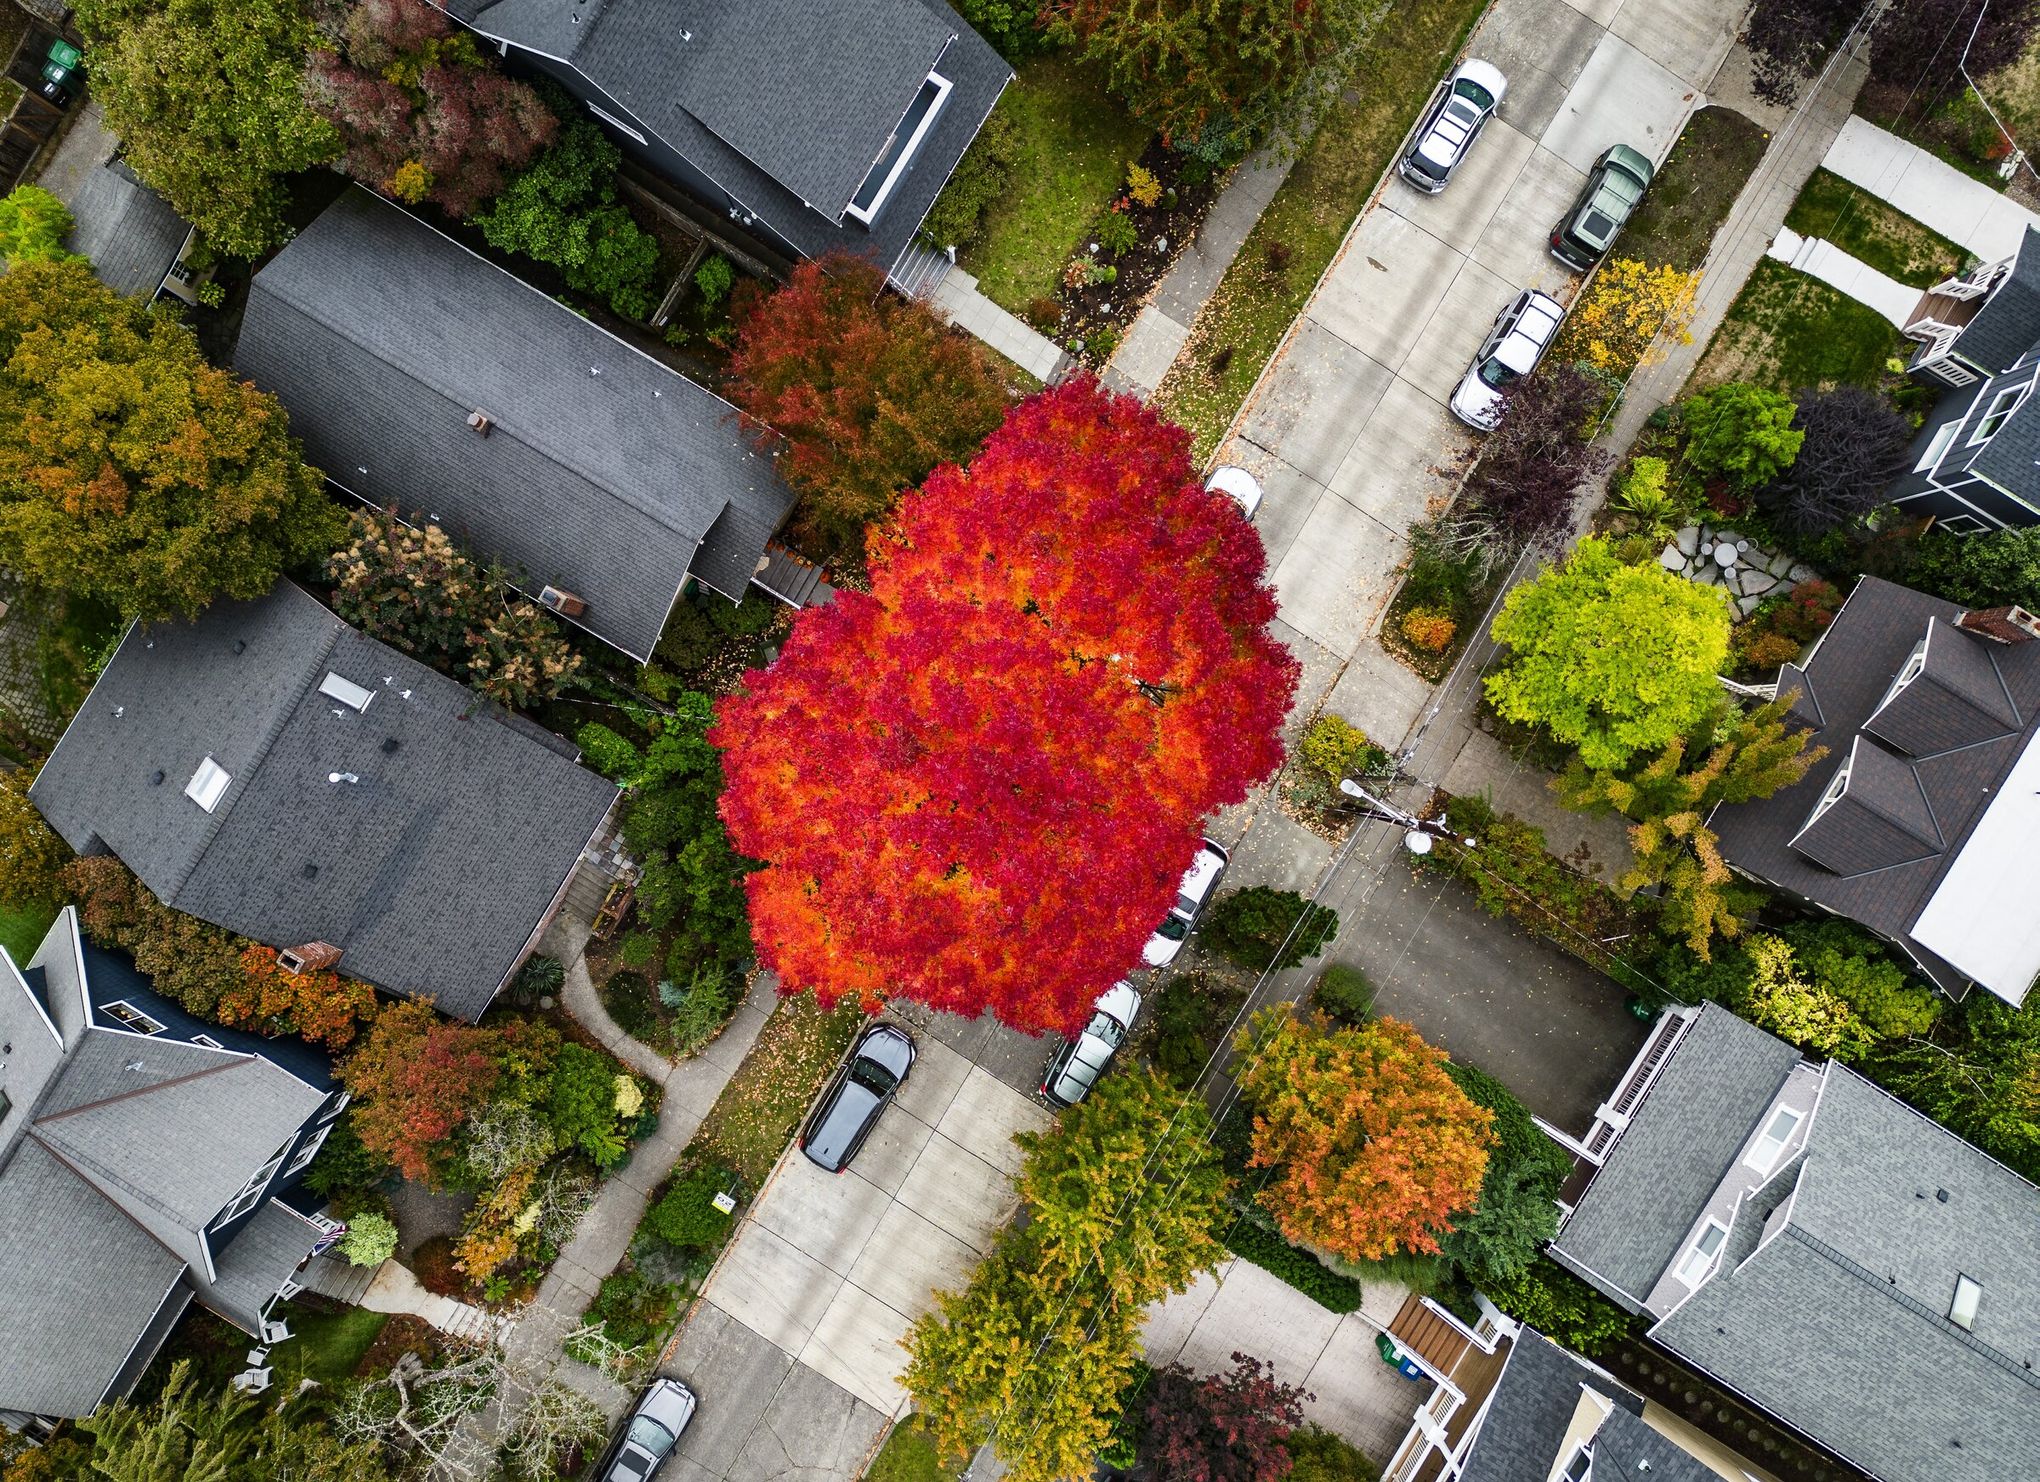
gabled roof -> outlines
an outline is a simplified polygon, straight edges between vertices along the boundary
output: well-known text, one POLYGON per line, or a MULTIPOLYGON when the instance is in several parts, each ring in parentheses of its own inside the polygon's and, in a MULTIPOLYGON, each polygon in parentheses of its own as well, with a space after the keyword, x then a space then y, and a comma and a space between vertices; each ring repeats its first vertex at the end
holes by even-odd
POLYGON ((309 456, 337 485, 418 523, 435 523, 486 561, 503 563, 514 582, 533 596, 549 584, 582 597, 588 609, 574 621, 631 656, 648 659, 689 571, 732 600, 741 599, 768 540, 793 503, 771 460, 750 446, 732 406, 389 203, 352 187, 254 277, 236 354, 237 369, 282 401, 309 456), (468 424, 477 410, 491 419, 486 436, 468 424))
POLYGON ((67 250, 90 258, 95 274, 117 293, 129 296, 151 296, 162 284, 191 230, 170 205, 138 179, 123 161, 115 160, 90 173, 70 204, 75 224, 63 243, 67 250))
POLYGON ((1995 373, 2014 365, 2040 338, 2040 245, 2040 231, 2029 225, 2010 268, 1962 330, 1955 347, 1963 357, 1995 373))
POLYGON ((509 723, 462 686, 347 626, 301 589, 286 581, 255 602, 218 602, 195 623, 131 629, 31 789, 32 800, 74 849, 113 851, 167 904, 279 948, 324 941, 343 949, 340 970, 470 1019, 480 1015, 526 946, 615 797, 616 788, 509 723), (228 778, 210 813, 186 790, 209 758, 228 778), (361 711, 321 691, 333 674, 371 696, 361 711))
POLYGON ((2002 631, 2022 641, 2002 642, 1958 625, 1962 607, 1877 578, 1864 577, 1801 668, 1781 672, 1780 693, 1799 690, 1792 713, 1830 753, 1800 781, 1763 800, 1717 807, 1709 820, 1730 865, 1859 922, 1896 944, 1944 990, 1959 994, 1972 979, 2016 1004, 2040 965, 2040 938, 2035 939, 2030 966, 1994 964, 1988 974, 1962 969, 1914 931, 1959 867, 1992 882, 1990 912, 2009 926, 2040 914, 2040 892, 2017 850, 2005 843, 2020 827, 1982 828, 1987 815, 2010 805, 2005 784, 2040 732, 2040 643, 2003 624, 2002 631), (1843 797, 1816 818, 1817 806, 1844 765, 1850 771, 1843 797), (1894 691, 1916 658, 1919 671, 1894 691))

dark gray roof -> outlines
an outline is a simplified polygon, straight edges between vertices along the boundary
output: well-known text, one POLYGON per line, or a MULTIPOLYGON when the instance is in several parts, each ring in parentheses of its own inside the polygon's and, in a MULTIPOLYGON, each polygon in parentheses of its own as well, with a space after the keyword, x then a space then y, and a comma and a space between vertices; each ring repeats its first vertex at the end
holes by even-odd
POLYGON ((253 603, 218 603, 195 623, 131 629, 30 791, 39 809, 74 848, 113 851, 166 903, 279 948, 323 940, 343 948, 341 970, 401 994, 432 998, 442 1010, 472 1019, 482 1012, 538 925, 615 797, 615 787, 504 723, 465 688, 349 627, 288 581, 253 603), (210 815, 185 794, 185 786, 208 756, 232 779, 210 815), (319 692, 329 672, 374 692, 360 713, 319 692))
MULTIPOLYGON (((1859 582, 1805 664, 1802 687, 1818 696, 1817 706, 1802 697, 1794 711, 1830 753, 1800 781, 1763 800, 1717 807, 1710 820, 1730 865, 1859 922, 1897 944, 1944 989, 1959 993, 1968 977, 1909 934, 1991 799, 2040 726, 2040 642, 2000 643, 1955 626, 1963 608, 1872 576, 1859 582), (1864 768, 1860 782, 1853 769, 1847 789, 1853 812, 1807 827, 1816 804, 1845 760, 1855 754, 1864 768), (1880 711, 1893 681, 1924 640, 1927 666, 1880 711)), ((1781 674, 1781 692, 1802 678, 1781 674)))
POLYGON ((1850 1461, 1889 1482, 1965 1482, 2040 1475, 2040 1235, 2040 1190, 1843 1067, 1830 1066, 1795 1192, 1764 1221, 1746 1206, 1717 1275, 1653 1329, 1653 1337, 1850 1461), (1973 1332, 1965 1333, 1946 1318, 1958 1274, 1978 1280, 1984 1289, 1973 1332))
POLYGON ((886 268, 907 244, 1013 74, 1003 59, 942 0, 839 0, 821 7, 799 0, 746 0, 742 5, 690 0, 438 0, 480 33, 572 66, 702 174, 745 206, 796 251, 815 257, 833 248, 872 256, 886 268), (932 67, 952 83, 952 92, 904 177, 869 228, 843 212, 932 67))
POLYGON ((2016 363, 2040 338, 2040 248, 2035 245, 2040 232, 2030 226, 2017 251, 2012 268, 1994 288, 1983 305, 1961 331, 1955 347, 1958 354, 1996 373, 2016 363))
POLYGON ((1633 1417, 1642 1414, 1643 1399, 1602 1372, 1526 1326, 1512 1343, 1468 1458, 1461 1482, 1542 1482, 1561 1459, 1559 1450, 1579 1403, 1583 1386, 1591 1387, 1615 1406, 1617 1413, 1633 1417))
POLYGON ((87 1414, 98 1402, 171 1287, 185 1272, 185 1261, 156 1240, 37 1141, 22 1142, 0 1173, 0 1409, 69 1416, 87 1414))
POLYGON ((1631 1310, 1639 1312, 1676 1248, 1715 1193, 1747 1137, 1800 1057, 1795 1049, 1711 1002, 1702 1006, 1551 1245, 1554 1255, 1601 1286, 1631 1310))
POLYGON ((263 1309, 282 1284, 310 1254, 323 1234, 319 1228, 281 1202, 267 1199, 258 1211, 235 1233, 232 1241, 216 1260, 217 1279, 208 1293, 216 1304, 230 1309, 245 1328, 258 1330, 263 1309))
POLYGON ((768 458, 749 445, 732 406, 385 201, 357 188, 347 192, 255 277, 236 353, 237 368, 282 401, 309 456, 336 483, 371 503, 394 505, 407 520, 435 523, 486 560, 500 561, 526 592, 560 586, 588 603, 577 623, 635 658, 648 659, 704 538, 732 506, 737 512, 705 560, 717 589, 737 598, 793 499, 768 458), (492 420, 486 437, 467 424, 478 409, 492 420), (734 567, 742 567, 743 583, 729 591, 734 567))
POLYGON ((90 258, 97 276, 118 293, 130 296, 151 296, 159 289, 191 229, 161 197, 140 182, 124 162, 114 161, 90 173, 70 204, 75 224, 63 243, 68 250, 90 258))

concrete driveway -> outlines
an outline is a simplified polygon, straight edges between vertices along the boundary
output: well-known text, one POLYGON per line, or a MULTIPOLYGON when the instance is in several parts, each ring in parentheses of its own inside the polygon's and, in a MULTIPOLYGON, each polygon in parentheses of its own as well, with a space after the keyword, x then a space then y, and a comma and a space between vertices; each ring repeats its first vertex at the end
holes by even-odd
MULTIPOLYGON (((1393 178, 1351 234, 1219 455, 1260 474, 1268 494, 1258 518, 1292 645, 1306 665, 1299 709, 1308 714, 1352 661, 1366 661, 1406 550, 1406 531, 1452 495, 1473 440, 1444 404, 1495 314, 1521 288, 1535 286, 1569 299, 1577 282, 1545 249, 1549 228, 1576 195, 1593 160, 1611 143, 1626 142, 1661 160, 1731 45, 1744 0, 1496 0, 1469 50, 1501 67, 1511 84, 1504 105, 1447 191, 1429 198, 1393 178)), ((1403 735, 1424 703, 1425 687, 1389 682, 1360 686, 1341 709, 1375 736, 1391 741, 1403 735)))
POLYGON ((1017 1206, 1015 1132, 1048 1128, 1052 1118, 1032 1099, 934 1036, 923 1032, 909 1080, 847 1171, 830 1176, 789 1147, 711 1277, 664 1371, 691 1382, 701 1394, 701 1416, 683 1444, 682 1456, 716 1476, 754 1480, 793 1471, 855 1476, 858 1459, 908 1399, 897 1381, 907 1359, 898 1343, 938 1289, 957 1289, 1017 1206))

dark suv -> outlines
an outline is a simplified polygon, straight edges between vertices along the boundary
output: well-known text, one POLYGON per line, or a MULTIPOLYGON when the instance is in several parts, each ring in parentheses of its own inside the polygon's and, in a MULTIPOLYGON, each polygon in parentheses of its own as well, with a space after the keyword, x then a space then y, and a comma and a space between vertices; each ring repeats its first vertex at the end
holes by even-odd
POLYGON ((855 1044, 848 1059, 828 1087, 799 1138, 799 1147, 811 1161, 832 1174, 843 1172, 867 1138, 883 1110, 906 1079, 917 1054, 913 1040, 898 1026, 881 1023, 868 1028, 855 1044))
POLYGON ((1605 254, 1645 193, 1655 173, 1650 161, 1637 150, 1621 144, 1611 146, 1595 163, 1579 198, 1554 229, 1548 241, 1553 256, 1572 269, 1586 272, 1605 254))
POLYGON ((592 1482, 644 1482, 660 1469, 696 1412, 696 1397, 683 1383, 660 1377, 648 1386, 592 1474, 592 1482))

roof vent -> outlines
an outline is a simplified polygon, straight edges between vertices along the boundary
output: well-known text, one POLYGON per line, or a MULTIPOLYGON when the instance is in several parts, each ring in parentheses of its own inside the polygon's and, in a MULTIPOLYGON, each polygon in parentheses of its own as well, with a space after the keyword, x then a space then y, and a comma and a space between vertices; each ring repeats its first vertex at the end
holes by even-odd
POLYGON ((302 868, 302 877, 308 880, 315 879, 319 872, 319 866, 312 862, 307 862, 302 868))
POLYGON ((399 739, 394 737, 386 737, 381 746, 382 753, 386 755, 393 755, 399 750, 401 743, 399 739))
POLYGON ((2040 618, 2017 604, 1987 609, 1966 611, 1957 619, 1958 626, 2001 643, 2018 643, 2040 637, 2040 618))
POLYGON ((161 769, 157 769, 151 775, 150 781, 152 786, 157 785, 161 785, 166 779, 166 773, 161 769))
POLYGON ((586 612, 586 604, 583 598, 573 592, 547 585, 542 590, 538 597, 539 604, 565 617, 575 618, 586 612))
POLYGON ((125 1068, 128 1072, 139 1073, 144 1070, 144 1062, 138 1060, 126 1063, 125 1068))
POLYGON ((233 645, 233 652, 238 655, 244 653, 246 649, 246 640, 237 638, 233 645))
POLYGON ((278 967, 293 975, 332 967, 341 957, 341 949, 329 943, 315 941, 278 952, 278 967))
POLYGON ((1936 1201, 1943 1204, 1949 1203, 1951 1197, 1948 1191, 1944 1188, 1938 1188, 1936 1192, 1936 1201))
POLYGON ((476 409, 469 414, 466 420, 469 427, 485 438, 493 427, 493 419, 481 409, 476 409))

